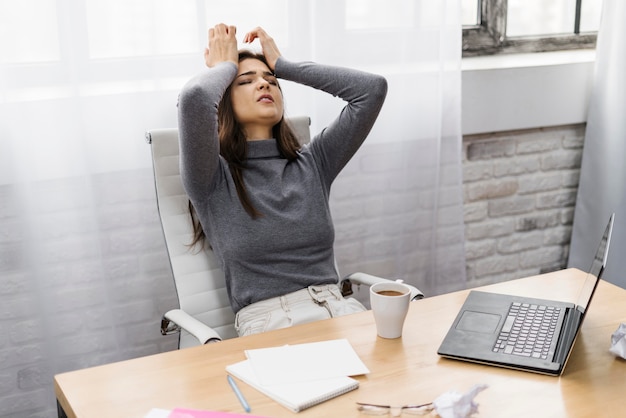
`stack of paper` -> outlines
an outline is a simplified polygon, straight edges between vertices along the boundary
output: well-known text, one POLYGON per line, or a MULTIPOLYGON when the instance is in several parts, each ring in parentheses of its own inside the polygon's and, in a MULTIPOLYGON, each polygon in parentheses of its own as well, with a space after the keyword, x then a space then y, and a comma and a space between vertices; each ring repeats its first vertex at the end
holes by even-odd
POLYGON ((297 412, 352 390, 358 388, 358 381, 350 377, 369 373, 369 370, 361 360, 346 339, 250 350, 246 350, 247 360, 227 366, 226 371, 293 411, 297 412))

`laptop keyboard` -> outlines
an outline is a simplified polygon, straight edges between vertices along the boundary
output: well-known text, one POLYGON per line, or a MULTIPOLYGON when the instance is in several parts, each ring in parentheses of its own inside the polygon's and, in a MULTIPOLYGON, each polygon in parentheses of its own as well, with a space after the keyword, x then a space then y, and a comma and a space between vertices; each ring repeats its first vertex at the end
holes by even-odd
POLYGON ((547 359, 550 346, 554 337, 561 308, 552 306, 538 305, 525 303, 513 302, 510 307, 506 320, 492 351, 510 354, 543 359, 547 359))

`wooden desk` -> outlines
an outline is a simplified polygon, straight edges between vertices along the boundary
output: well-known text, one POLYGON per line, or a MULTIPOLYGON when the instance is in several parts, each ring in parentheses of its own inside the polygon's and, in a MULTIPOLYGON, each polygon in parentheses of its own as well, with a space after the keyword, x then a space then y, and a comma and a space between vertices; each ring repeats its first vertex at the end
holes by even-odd
MULTIPOLYGON (((441 358, 436 351, 469 291, 462 291, 412 302, 402 339, 388 340, 377 338, 372 314, 367 312, 194 348, 180 350, 62 374, 55 376, 55 390, 58 401, 69 417, 93 418, 110 417, 141 418, 152 408, 172 409, 178 407, 243 412, 226 379, 225 366, 244 359, 243 349, 344 338, 348 339, 372 373, 359 377, 359 389, 299 413, 303 417, 358 417, 356 401, 397 405, 428 402, 447 390, 465 391, 479 382, 490 386, 477 396, 480 417, 608 417, 623 414, 623 397, 626 392, 626 362, 609 353, 610 337, 621 322, 626 322, 626 290, 601 281, 577 342, 563 376, 555 377, 468 363, 441 358)), ((483 287, 482 290, 575 301, 584 273, 571 269, 483 287)), ((292 417, 296 415, 240 381, 240 387, 251 406, 253 414, 271 417, 292 417)))

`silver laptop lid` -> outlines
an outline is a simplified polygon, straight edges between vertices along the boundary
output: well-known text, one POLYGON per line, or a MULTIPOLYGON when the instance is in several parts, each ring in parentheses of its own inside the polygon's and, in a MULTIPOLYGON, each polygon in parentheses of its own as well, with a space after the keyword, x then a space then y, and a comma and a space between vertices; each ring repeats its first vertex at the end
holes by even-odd
POLYGON ((582 288, 577 301, 577 309, 584 315, 599 281, 606 266, 615 215, 614 212, 610 217, 601 240, 582 288))

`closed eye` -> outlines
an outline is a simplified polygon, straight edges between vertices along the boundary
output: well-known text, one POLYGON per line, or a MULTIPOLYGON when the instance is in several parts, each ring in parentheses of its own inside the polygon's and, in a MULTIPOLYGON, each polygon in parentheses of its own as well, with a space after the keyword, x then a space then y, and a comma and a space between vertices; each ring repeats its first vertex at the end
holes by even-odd
MULTIPOLYGON (((258 73, 255 71, 250 71, 241 74, 237 76, 238 80, 237 84, 240 85, 249 84, 253 82, 255 77, 258 73)), ((262 75, 263 79, 273 86, 278 86, 278 81, 276 76, 271 72, 263 72, 262 75)))

